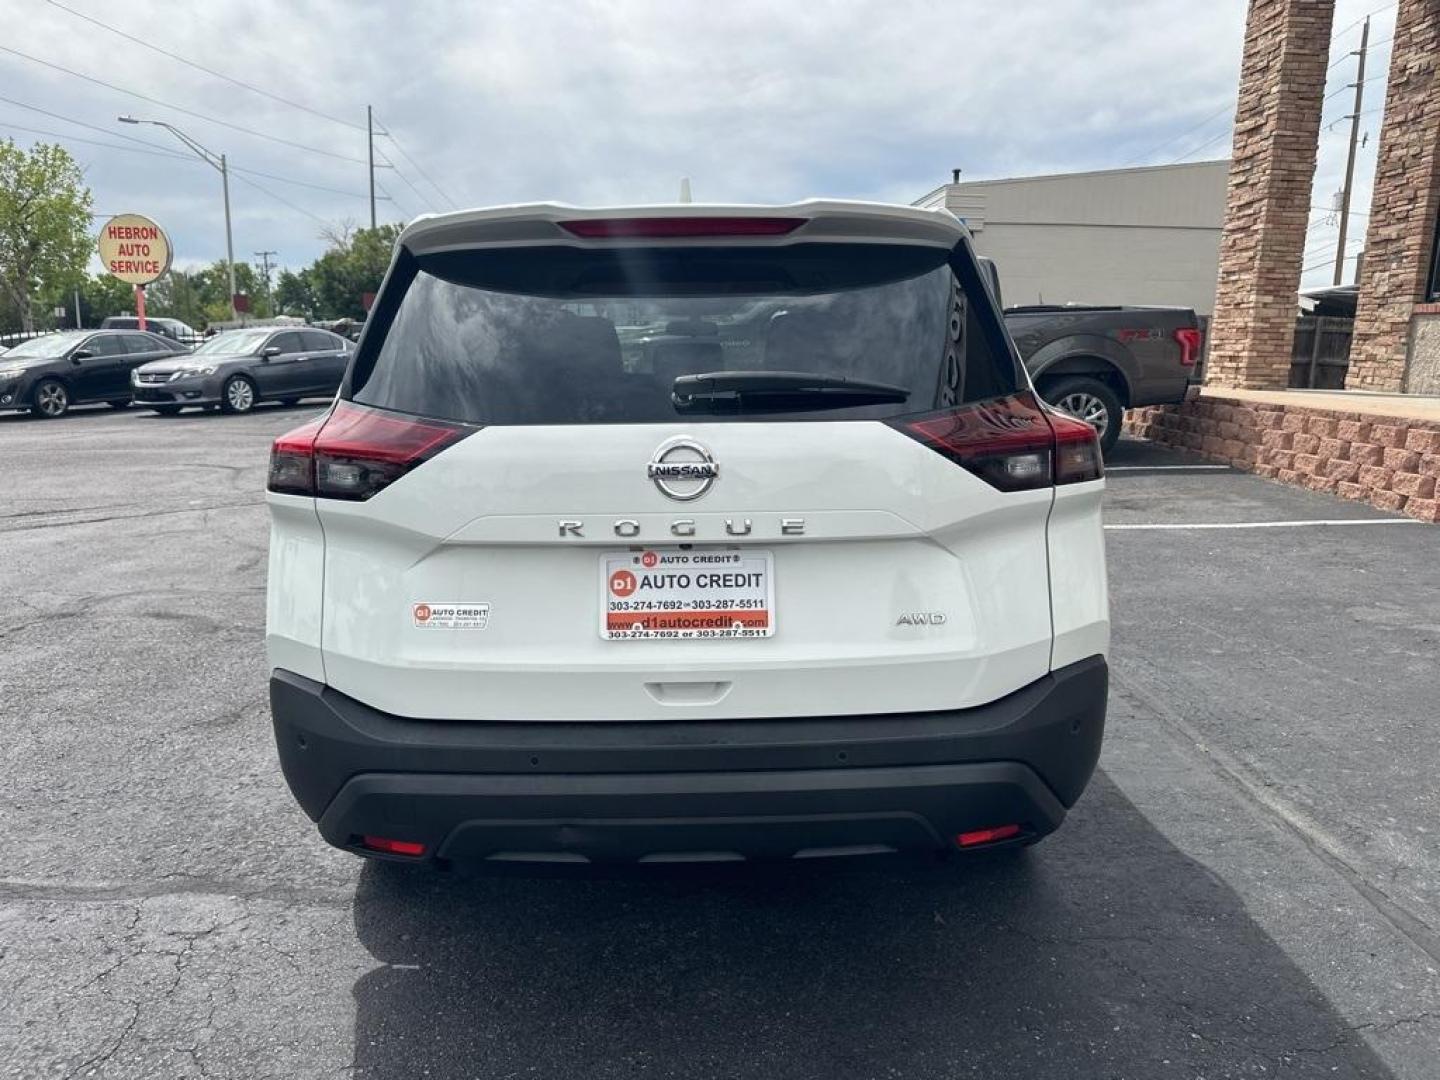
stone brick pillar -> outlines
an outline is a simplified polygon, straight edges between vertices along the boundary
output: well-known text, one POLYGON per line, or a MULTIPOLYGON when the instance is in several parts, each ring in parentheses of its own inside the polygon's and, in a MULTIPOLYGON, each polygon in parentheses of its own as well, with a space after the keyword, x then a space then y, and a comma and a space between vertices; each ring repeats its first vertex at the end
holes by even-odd
POLYGON ((1399 391, 1405 389, 1406 361, 1410 321, 1416 305, 1425 300, 1437 211, 1440 207, 1440 39, 1440 0, 1400 0, 1392 48, 1385 108, 1361 277, 1361 287, 1346 383, 1347 389, 1399 391))
POLYGON ((1333 13, 1333 0, 1251 0, 1246 27, 1225 218, 1220 248, 1216 304, 1210 332, 1207 384, 1233 387, 1284 388, 1288 383, 1304 244, 1310 204, 1333 13))

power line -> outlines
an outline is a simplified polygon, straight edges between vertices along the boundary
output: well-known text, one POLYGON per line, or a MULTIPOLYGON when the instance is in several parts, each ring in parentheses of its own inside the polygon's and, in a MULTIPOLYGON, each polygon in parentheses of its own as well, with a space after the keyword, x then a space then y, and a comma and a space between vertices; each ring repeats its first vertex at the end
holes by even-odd
MULTIPOLYGON (((1336 261, 1335 257, 1331 256, 1325 260, 1303 267, 1301 271, 1301 276, 1312 271, 1326 268, 1334 265, 1336 261)), ((1344 258, 1347 262, 1358 257, 1358 253, 1354 254, 1346 254, 1344 258)))
POLYGON ((1390 1, 1368 12, 1332 35, 1331 41, 1332 45, 1339 37, 1360 25, 1368 18, 1397 5, 1398 0, 1388 0, 1390 1))
MULTIPOLYGON (((1171 137, 1142 154, 1129 160, 1126 165, 1140 162, 1188 135, 1200 129, 1229 112, 1233 113, 1237 106, 1232 102, 1178 135, 1171 137)), ((1398 0, 1392 0, 1333 34, 1329 43, 1332 47, 1341 36, 1363 23, 1364 19, 1395 6, 1398 0)), ((1220 139, 1224 135, 1219 135, 1198 146, 1174 159, 1170 163, 1175 163, 1220 139)), ((1327 72, 1352 55, 1347 52, 1328 66, 1327 72)), ((1372 49, 1392 40, 1388 38, 1375 44, 1372 49)))
POLYGON ((246 134, 295 148, 349 162, 363 164, 364 160, 311 146, 245 127, 149 96, 105 81, 22 52, 0 44, 0 52, 4 52, 83 80, 178 112, 246 134))
POLYGON ((290 201, 270 190, 256 181, 244 175, 237 175, 237 179, 253 187, 280 203, 299 213, 304 215, 321 224, 329 226, 330 222, 316 214, 290 201))
MULTIPOLYGON (((84 138, 77 136, 47 131, 17 124, 0 122, 0 129, 22 131, 118 150, 169 158, 188 163, 200 164, 200 159, 161 150, 150 150, 84 138)), ((329 224, 326 220, 295 204, 249 178, 248 173, 290 183, 298 182, 238 168, 232 165, 229 170, 239 179, 286 206, 323 224, 329 224)), ((357 193, 336 192, 360 197, 357 193)), ((335 190, 322 188, 327 191, 335 190)))
MULTIPOLYGON (((1231 130, 1227 130, 1171 160, 1170 164, 1177 163, 1231 134, 1231 130)), ((1322 98, 1322 104, 1349 89, 1353 89, 1355 84, 1346 84, 1322 98)), ((1386 73, 1382 72, 1364 80, 1366 84, 1385 77, 1386 73)), ((1330 122, 1332 124, 1339 120, 1348 118, 1349 113, 1330 122)), ((1321 126, 1326 126, 1322 118, 1321 126)))
POLYGON ((1184 159, 1206 148, 1216 142, 1231 136, 1231 129, 1228 128, 1205 142, 1194 147, 1190 150, 1173 159, 1169 164, 1178 163, 1184 159))
MULTIPOLYGON (((183 160, 193 160, 191 156, 168 150, 158 144, 134 137, 121 132, 113 132, 106 128, 1 96, 0 101, 91 130, 123 139, 147 148, 147 152, 173 157, 183 160)), ((230 170, 262 177, 284 183, 351 197, 364 198, 361 193, 334 188, 306 181, 241 167, 230 164, 230 170)), ((59 138, 105 146, 114 149, 130 149, 116 144, 84 139, 76 136, 13 125, 17 130, 26 130, 59 138)))
POLYGON ((110 136, 151 148, 154 152, 161 152, 178 157, 186 156, 155 143, 57 113, 7 97, 0 96, 0 101, 17 107, 72 124, 110 136))
POLYGON ((419 164, 415 159, 411 157, 386 125, 382 125, 381 133, 391 141, 404 159, 412 165, 420 176, 425 180, 454 208, 458 208, 458 202, 444 190, 419 164))
POLYGON ((1126 164, 1134 164, 1196 131, 1206 126, 1212 121, 1228 113, 1233 112, 1235 105, 1231 103, 1205 118, 1193 126, 1159 144, 1143 154, 1131 159, 1126 164))
MULTIPOLYGON (((181 54, 168 50, 68 6, 56 0, 46 0, 53 6, 94 25, 194 69, 280 103, 356 131, 366 130, 363 126, 284 97, 193 61, 181 54)), ((406 150, 388 129, 383 129, 381 133, 388 137, 405 160, 453 207, 456 203, 406 150)), ((428 203, 428 199, 411 183, 417 195, 428 203)))
POLYGON ((51 5, 101 28, 192 68, 203 72, 270 99, 355 130, 365 130, 362 126, 309 107, 197 63, 180 54, 174 53, 58 2, 58 0, 47 0, 51 5))
POLYGON ((401 170, 392 163, 386 162, 387 165, 393 170, 395 175, 412 190, 420 201, 422 208, 427 207, 432 205, 432 200, 428 197, 413 183, 404 174, 401 170))
POLYGON ((229 168, 232 172, 261 177, 275 181, 338 195, 360 199, 366 198, 365 194, 326 186, 247 168, 241 168, 231 164, 229 168))
MULTIPOLYGON (((274 93, 193 61, 183 55, 161 47, 68 6, 56 0, 46 0, 53 6, 89 23, 201 72, 277 102, 356 131, 366 130, 363 126, 274 93)), ((421 177, 453 207, 459 206, 456 202, 405 149, 396 137, 386 128, 380 132, 392 141, 396 149, 421 177)), ((426 204, 431 201, 403 175, 403 179, 426 204)), ((271 179, 284 180, 272 175, 271 179)))
POLYGON ((410 213, 408 209, 394 196, 389 193, 382 185, 377 182, 376 187, 385 200, 389 201, 407 218, 415 216, 410 213))
POLYGON ((188 162, 193 161, 199 163, 197 159, 176 153, 162 150, 149 150, 117 143, 111 143, 45 130, 8 122, 0 122, 0 129, 19 131, 118 150, 144 154, 188 162))

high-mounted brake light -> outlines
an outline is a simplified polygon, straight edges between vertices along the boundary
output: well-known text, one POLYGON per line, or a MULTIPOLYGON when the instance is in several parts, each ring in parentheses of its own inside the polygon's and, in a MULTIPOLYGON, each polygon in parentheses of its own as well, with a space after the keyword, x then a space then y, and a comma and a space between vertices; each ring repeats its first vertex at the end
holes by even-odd
POLYGON ((358 501, 366 500, 449 445, 478 429, 468 426, 392 413, 341 400, 329 415, 278 438, 272 447, 268 488, 274 492, 358 501))
POLYGON ((1202 334, 1198 328, 1190 327, 1182 327, 1174 330, 1174 337, 1181 350, 1180 362, 1183 366, 1190 367, 1195 365, 1199 359, 1202 343, 1202 334))
POLYGON ((786 236, 807 222, 802 218, 758 217, 677 217, 655 218, 636 218, 585 219, 559 222, 560 227, 576 237, 587 239, 604 239, 631 238, 654 239, 698 237, 786 236))
POLYGON ((1024 391, 1010 396, 972 404, 937 415, 889 421, 892 426, 941 454, 1001 491, 1012 492, 1096 479, 1104 474, 1097 434, 1092 426, 1043 406, 1030 391, 1024 391))

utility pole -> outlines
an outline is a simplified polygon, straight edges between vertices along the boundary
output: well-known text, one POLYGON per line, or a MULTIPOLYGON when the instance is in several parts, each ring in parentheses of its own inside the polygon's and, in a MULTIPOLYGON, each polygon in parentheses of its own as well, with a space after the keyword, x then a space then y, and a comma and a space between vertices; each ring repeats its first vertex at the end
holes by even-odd
POLYGON ((370 227, 373 231, 377 226, 376 210, 373 111, 373 106, 367 105, 367 131, 370 227))
POLYGON ((1352 187, 1363 100, 1363 90, 1365 79, 1365 67, 1370 21, 1367 16, 1363 25, 1360 47, 1358 53, 1358 69, 1354 87, 1355 91, 1354 108, 1351 115, 1351 129, 1346 169, 1340 211, 1339 232, 1333 279, 1333 284, 1339 286, 1343 281, 1345 260, 1348 220, 1351 202, 1352 187))
POLYGON ((271 317, 275 314, 270 284, 271 258, 279 253, 274 250, 265 250, 252 253, 262 262, 262 278, 267 307, 271 317))

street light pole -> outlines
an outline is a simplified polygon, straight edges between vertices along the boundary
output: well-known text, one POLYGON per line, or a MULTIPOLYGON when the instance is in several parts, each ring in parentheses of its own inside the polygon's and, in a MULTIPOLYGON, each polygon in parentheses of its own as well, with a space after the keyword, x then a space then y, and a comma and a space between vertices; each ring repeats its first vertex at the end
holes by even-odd
POLYGON ((233 246, 228 179, 228 169, 226 156, 222 153, 219 157, 224 205, 229 293, 232 319, 238 317, 235 300, 237 290, 233 246))
POLYGON ((223 191, 229 295, 229 303, 232 319, 238 319, 238 311, 235 304, 236 286, 228 179, 228 165, 224 154, 214 154, 168 122, 136 118, 128 115, 117 116, 119 122, 130 124, 147 124, 164 128, 179 139, 195 154, 221 174, 223 191))

